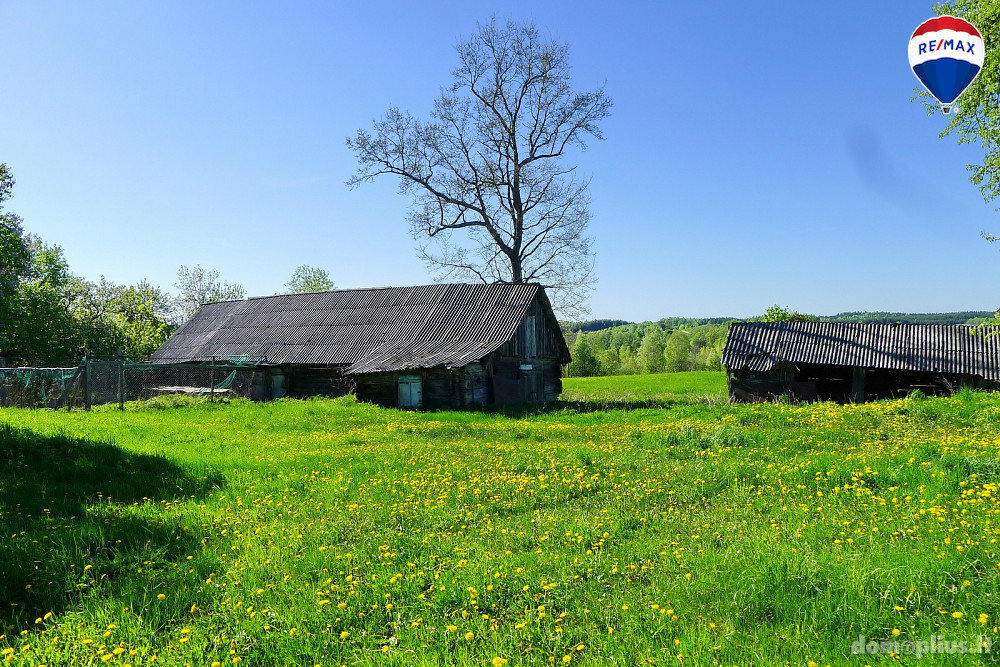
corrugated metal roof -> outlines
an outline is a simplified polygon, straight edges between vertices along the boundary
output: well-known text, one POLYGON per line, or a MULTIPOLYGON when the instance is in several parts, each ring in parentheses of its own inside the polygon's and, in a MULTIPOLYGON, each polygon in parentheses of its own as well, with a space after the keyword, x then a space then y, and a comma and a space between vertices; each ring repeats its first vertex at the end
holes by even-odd
MULTIPOLYGON (((540 285, 508 284, 477 285, 449 284, 348 290, 263 297, 205 305, 150 357, 153 364, 204 361, 217 357, 244 355, 264 359, 270 364, 343 365, 353 374, 444 366, 459 367, 483 358, 511 339, 536 296, 551 313, 547 297, 540 285)), ((569 350, 562 341, 563 362, 569 362, 569 350)), ((551 325, 558 326, 553 315, 551 325)))
POLYGON ((819 322, 758 322, 731 324, 722 357, 723 366, 731 370, 745 369, 768 372, 775 364, 783 362, 856 366, 868 368, 979 375, 987 379, 1000 380, 1000 336, 985 336, 974 327, 957 325, 868 324, 819 322))

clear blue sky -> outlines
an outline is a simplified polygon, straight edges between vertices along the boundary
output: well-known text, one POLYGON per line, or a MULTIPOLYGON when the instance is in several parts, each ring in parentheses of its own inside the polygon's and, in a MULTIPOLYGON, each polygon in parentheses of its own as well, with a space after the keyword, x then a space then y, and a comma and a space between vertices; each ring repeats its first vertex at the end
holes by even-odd
POLYGON ((422 284, 431 278, 415 256, 403 217, 407 203, 390 180, 351 191, 343 185, 355 167, 344 138, 395 103, 424 116, 455 63, 454 43, 492 15, 534 20, 554 37, 570 44, 577 87, 590 88, 605 82, 616 108, 604 127, 607 138, 578 157, 583 172, 592 176, 593 235, 597 238, 599 283, 592 301, 593 316, 640 320, 671 316, 751 315, 774 303, 821 315, 844 310, 944 311, 1000 307, 1000 253, 977 236, 982 229, 1000 232, 1000 216, 966 179, 965 164, 978 158, 977 149, 936 137, 946 120, 910 102, 916 82, 905 56, 909 34, 931 11, 929 1, 898 2, 510 3, 277 3, 3 2, 0 6, 0 156, 19 180, 9 208, 25 217, 26 229, 62 246, 76 274, 128 283, 144 278, 170 288, 180 264, 211 266, 257 295, 277 292, 298 263, 325 267, 341 287, 422 284))

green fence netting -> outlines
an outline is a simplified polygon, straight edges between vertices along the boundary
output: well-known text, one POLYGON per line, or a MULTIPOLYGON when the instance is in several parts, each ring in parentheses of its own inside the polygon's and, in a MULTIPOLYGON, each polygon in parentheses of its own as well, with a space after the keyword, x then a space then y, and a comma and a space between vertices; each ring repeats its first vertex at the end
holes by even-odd
POLYGON ((0 368, 0 407, 67 409, 86 408, 90 406, 150 399, 160 396, 176 394, 224 399, 237 396, 258 400, 270 397, 262 360, 241 356, 229 358, 218 358, 209 362, 189 364, 161 364, 135 363, 119 358, 85 358, 77 368, 0 368))
POLYGON ((83 390, 81 382, 82 366, 73 368, 0 368, 0 407, 57 408, 83 406, 83 390))

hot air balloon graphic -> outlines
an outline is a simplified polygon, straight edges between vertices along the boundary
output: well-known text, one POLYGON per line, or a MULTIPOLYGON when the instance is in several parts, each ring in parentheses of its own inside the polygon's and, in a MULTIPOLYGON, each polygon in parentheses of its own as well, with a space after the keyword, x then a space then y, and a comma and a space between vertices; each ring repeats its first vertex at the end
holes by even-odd
POLYGON ((983 66, 985 54, 984 40, 976 27, 962 18, 946 15, 929 19, 918 26, 910 38, 908 52, 909 62, 914 74, 924 86, 940 103, 944 114, 949 114, 955 101, 973 81, 983 66))

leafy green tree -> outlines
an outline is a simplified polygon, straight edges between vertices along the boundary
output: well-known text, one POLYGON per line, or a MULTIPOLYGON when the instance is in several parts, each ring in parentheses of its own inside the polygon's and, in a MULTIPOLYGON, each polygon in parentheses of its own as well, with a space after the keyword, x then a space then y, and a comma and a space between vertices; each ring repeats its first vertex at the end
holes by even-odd
POLYGON ((607 348, 602 350, 597 354, 597 358, 599 366, 599 375, 615 375, 619 373, 621 364, 619 355, 617 350, 613 348, 607 348))
POLYGON ((752 318, 748 321, 757 322, 811 321, 815 321, 819 319, 814 316, 799 313, 777 305, 773 305, 766 310, 764 314, 755 318, 752 318))
POLYGON ((599 363, 589 343, 589 335, 581 334, 577 338, 571 351, 573 360, 567 367, 567 375, 573 377, 587 377, 597 375, 599 370, 599 363))
POLYGON ((722 370, 721 364, 722 354, 723 342, 718 342, 713 344, 706 346, 699 350, 696 357, 696 365, 699 370, 722 370))
POLYGON ((61 366, 78 363, 81 354, 113 354, 121 350, 134 359, 144 359, 165 340, 171 329, 165 320, 169 302, 162 292, 146 283, 127 287, 115 285, 102 278, 97 284, 72 275, 61 248, 24 233, 21 218, 2 209, 11 194, 14 180, 6 164, 0 164, 0 356, 18 365, 61 366))
POLYGON ((132 360, 144 360, 165 341, 172 329, 166 320, 171 301, 163 292, 145 282, 132 286, 115 285, 102 277, 96 284, 72 274, 61 248, 31 236, 28 240, 30 262, 15 292, 15 316, 12 321, 11 356, 20 365, 61 366, 77 364, 82 354, 97 355, 114 355, 120 352, 132 360))
POLYGON ((11 321, 9 345, 13 359, 21 365, 62 365, 78 362, 83 348, 84 339, 73 312, 80 295, 81 283, 70 275, 61 247, 46 244, 36 237, 30 237, 27 244, 30 256, 29 264, 17 287, 15 295, 15 311, 11 321))
POLYGON ((182 265, 178 271, 178 279, 173 286, 179 291, 174 300, 174 317, 181 323, 191 318, 200 307, 208 303, 243 299, 246 295, 246 290, 238 284, 233 284, 219 279, 220 274, 218 270, 202 268, 200 264, 192 268, 182 265))
POLYGON ((652 329, 643 336, 642 341, 637 353, 637 360, 640 368, 643 373, 657 373, 664 371, 664 359, 663 354, 666 342, 666 338, 662 331, 658 329, 652 329))
POLYGON ((681 329, 674 332, 668 337, 663 351, 664 363, 664 370, 668 372, 688 371, 692 369, 692 358, 691 335, 681 329))
POLYGON ((619 373, 629 375, 639 374, 641 371, 635 352, 629 345, 624 344, 619 347, 618 355, 620 360, 619 373))
POLYGON ((6 164, 0 163, 0 357, 9 346, 10 327, 14 317, 14 305, 17 287, 28 266, 30 256, 21 224, 22 220, 19 216, 3 210, 4 202, 10 198, 15 182, 6 164))
POLYGON ((108 281, 103 277, 96 283, 83 282, 83 294, 73 311, 84 339, 84 347, 89 354, 112 355, 120 353, 130 360, 144 361, 164 342, 173 329, 168 323, 170 308, 170 299, 164 292, 145 281, 129 286, 117 285, 108 281))
POLYGON ((336 286, 326 270, 306 265, 300 265, 294 271, 285 286, 288 293, 300 293, 317 292, 335 290, 336 286))
MULTIPOLYGON (((955 136, 958 144, 977 144, 983 151, 982 163, 967 165, 971 182, 979 187, 985 201, 990 202, 1000 196, 1000 0, 952 0, 933 6, 938 15, 951 15, 963 18, 975 25, 982 35, 986 45, 984 65, 978 76, 957 101, 958 110, 949 117, 948 125, 941 133, 941 137, 955 136)), ((939 113, 940 106, 921 88, 918 96, 923 99, 929 113, 939 113)))

